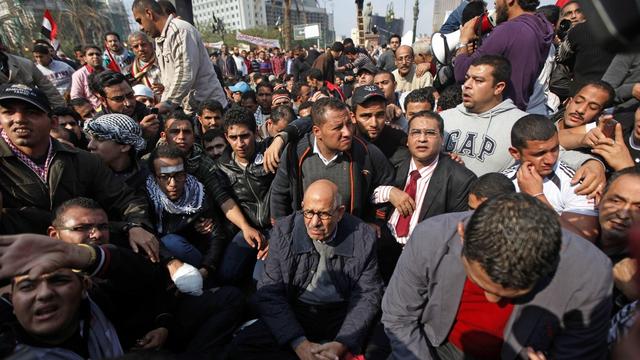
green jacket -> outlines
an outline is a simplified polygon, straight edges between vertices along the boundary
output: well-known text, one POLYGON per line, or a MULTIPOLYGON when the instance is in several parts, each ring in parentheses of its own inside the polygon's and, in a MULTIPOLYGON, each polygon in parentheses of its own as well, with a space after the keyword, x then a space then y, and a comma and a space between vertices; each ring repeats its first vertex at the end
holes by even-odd
MULTIPOLYGON (((121 180, 115 177, 111 170, 96 156, 85 151, 67 147, 52 138, 52 145, 54 154, 48 171, 48 183, 44 184, 36 174, 13 153, 6 142, 0 137, 0 190, 3 196, 3 208, 25 210, 34 208, 50 214, 64 201, 81 196, 94 199, 106 210, 110 220, 123 220, 129 222, 140 223, 151 229, 151 225, 147 216, 148 204, 145 198, 138 196, 121 180)), ((25 222, 32 222, 34 229, 43 225, 32 217, 25 217, 25 222)))

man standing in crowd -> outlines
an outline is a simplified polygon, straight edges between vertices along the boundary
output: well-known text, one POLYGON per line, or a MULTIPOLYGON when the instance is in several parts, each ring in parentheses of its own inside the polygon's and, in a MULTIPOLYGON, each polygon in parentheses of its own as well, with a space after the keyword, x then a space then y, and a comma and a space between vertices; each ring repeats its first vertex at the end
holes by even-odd
POLYGON ((544 15, 533 13, 539 4, 539 0, 506 0, 496 2, 496 22, 499 24, 472 54, 469 49, 474 48, 473 42, 478 39, 475 28, 476 18, 467 21, 462 28, 460 38, 460 46, 456 51, 454 71, 457 82, 463 83, 466 78, 467 71, 474 60, 484 55, 499 55, 507 58, 512 67, 519 70, 511 73, 506 90, 506 97, 510 98, 519 109, 525 111, 534 88, 534 84, 547 57, 554 34, 553 26, 545 19, 544 15))
POLYGON ((91 91, 89 77, 91 74, 98 73, 104 70, 102 66, 101 51, 99 47, 91 45, 84 47, 84 53, 85 65, 72 74, 72 81, 70 97, 72 100, 78 98, 83 98, 89 101, 95 111, 100 107, 100 102, 96 95, 91 91))
POLYGON ((327 180, 318 180, 308 186, 302 204, 302 211, 280 219, 276 224, 272 233, 273 242, 266 263, 265 275, 258 285, 258 307, 260 311, 260 319, 239 333, 232 343, 231 356, 235 359, 253 359, 274 358, 283 359, 342 358, 349 353, 356 355, 363 353, 365 341, 378 311, 382 290, 382 282, 379 276, 375 251, 376 234, 361 220, 346 213, 337 185, 327 180))
POLYGON ((432 85, 433 81, 431 74, 426 72, 420 76, 417 75, 417 66, 414 61, 414 51, 410 46, 402 45, 395 51, 395 61, 397 69, 393 71, 393 73, 397 83, 396 89, 401 93, 405 93, 432 85))
POLYGON ((213 99, 218 101, 224 106, 228 105, 226 96, 218 80, 198 31, 190 24, 185 21, 164 14, 159 4, 153 0, 134 0, 132 7, 134 17, 143 31, 156 40, 156 57, 161 71, 162 83, 165 88, 160 103, 156 106, 163 112, 167 112, 180 105, 189 113, 194 112, 197 108, 197 104, 207 99, 213 99))
POLYGON ((278 78, 282 78, 285 73, 285 58, 278 47, 273 48, 273 53, 270 60, 272 68, 273 74, 278 78))
POLYGON ((121 40, 119 34, 112 32, 107 32, 104 37, 105 44, 106 48, 102 56, 103 66, 105 68, 110 68, 116 72, 116 69, 109 65, 114 63, 120 72, 133 62, 135 56, 131 51, 122 46, 121 40))
POLYGON ((70 66, 64 62, 53 59, 47 46, 40 44, 36 44, 33 49, 33 56, 38 69, 56 88, 61 96, 63 96, 70 90, 71 84, 71 78, 75 70, 70 66))
POLYGON ((612 273, 610 261, 596 247, 570 232, 562 231, 556 213, 549 207, 526 194, 508 194, 485 202, 473 213, 454 213, 428 219, 418 225, 403 251, 383 300, 383 322, 391 343, 393 359, 472 358, 532 359, 561 358, 600 359, 605 356, 611 306, 612 273))
POLYGON ((341 56, 344 49, 342 42, 335 42, 332 46, 330 50, 319 56, 313 63, 312 67, 321 71, 323 75, 323 82, 329 82, 333 83, 335 80, 335 63, 337 59, 341 56))
POLYGON ((397 34, 393 34, 389 39, 387 48, 378 60, 377 65, 380 69, 385 71, 392 72, 396 69, 395 56, 395 52, 401 43, 401 37, 397 34))
POLYGON ((129 46, 133 49, 135 56, 134 61, 124 69, 123 73, 128 74, 133 78, 132 85, 141 84, 146 86, 153 90, 158 99, 161 97, 164 87, 161 82, 161 78, 160 69, 157 63, 153 45, 146 34, 140 31, 136 31, 129 36, 129 46))
MULTIPOLYGON (((116 177, 101 160, 81 150, 72 149, 62 145, 49 136, 50 129, 58 124, 49 116, 51 109, 45 94, 36 89, 32 89, 22 85, 11 85, 0 88, 0 121, 2 128, 0 143, 2 158, 0 169, 0 185, 3 195, 3 206, 9 208, 36 208, 47 214, 64 201, 79 196, 85 196, 97 200, 116 219, 128 222, 122 230, 129 235, 129 243, 136 253, 139 247, 148 254, 152 260, 158 260, 158 242, 154 235, 145 230, 151 228, 147 214, 147 204, 144 198, 135 195, 132 190, 116 177)), ((32 219, 24 219, 28 221, 37 221, 32 219)))
POLYGON ((35 64, 30 60, 7 53, 3 48, 3 45, 0 39, 0 84, 24 84, 30 87, 36 87, 42 91, 47 97, 50 103, 55 107, 63 107, 65 104, 64 100, 50 80, 40 72, 35 64))

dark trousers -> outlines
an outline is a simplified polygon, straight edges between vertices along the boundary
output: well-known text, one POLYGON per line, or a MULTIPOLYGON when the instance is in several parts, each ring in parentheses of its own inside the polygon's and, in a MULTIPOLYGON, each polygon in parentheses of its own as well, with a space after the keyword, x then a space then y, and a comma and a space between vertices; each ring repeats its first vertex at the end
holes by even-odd
POLYGON ((385 223, 385 224, 381 225, 381 236, 377 241, 377 247, 378 265, 382 279, 385 284, 388 284, 393 273, 398 260, 402 252, 403 245, 397 242, 385 223))
POLYGON ((207 290, 200 296, 184 296, 178 305, 175 315, 176 322, 175 331, 170 335, 172 349, 183 353, 184 359, 225 359, 224 351, 241 319, 244 308, 244 297, 241 291, 233 287, 222 287, 207 290))
MULTIPOLYGON (((286 359, 298 359, 290 344, 280 346, 268 327, 262 320, 258 320, 238 333, 232 342, 228 359, 271 359, 275 360, 286 359)), ((304 334, 309 341, 319 343, 329 342, 334 340, 340 329, 347 313, 347 303, 319 306, 296 302, 292 307, 298 322, 304 330, 304 334)))
MULTIPOLYGON (((255 248, 250 247, 243 237, 243 232, 238 232, 227 246, 217 276, 218 280, 223 284, 228 285, 234 285, 243 284, 252 280, 252 278, 257 281, 261 277, 263 270, 263 262, 256 259, 258 252, 255 248)), ((268 242, 269 236, 269 231, 261 231, 264 237, 268 242)))

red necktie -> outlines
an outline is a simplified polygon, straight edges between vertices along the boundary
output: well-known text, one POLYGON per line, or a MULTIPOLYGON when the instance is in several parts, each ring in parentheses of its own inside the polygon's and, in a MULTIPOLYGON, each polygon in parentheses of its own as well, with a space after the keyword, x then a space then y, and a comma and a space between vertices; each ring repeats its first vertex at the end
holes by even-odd
MULTIPOLYGON (((395 228, 397 237, 406 237, 409 233, 410 223, 411 219, 411 215, 405 217, 405 216, 400 215, 397 223, 395 228)), ((413 170, 410 174, 410 180, 404 191, 413 199, 415 200, 417 188, 417 180, 422 176, 418 170, 413 170)))

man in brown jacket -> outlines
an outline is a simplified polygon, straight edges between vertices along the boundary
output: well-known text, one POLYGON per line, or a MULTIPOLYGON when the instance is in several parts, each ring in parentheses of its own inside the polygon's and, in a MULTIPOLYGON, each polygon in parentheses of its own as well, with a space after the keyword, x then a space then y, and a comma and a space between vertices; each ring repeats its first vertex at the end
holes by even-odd
MULTIPOLYGON (((146 199, 134 195, 133 191, 117 178, 99 158, 84 151, 67 147, 49 136, 51 128, 57 126, 57 119, 50 117, 51 109, 50 104, 43 92, 20 84, 0 86, 0 123, 3 129, 0 133, 0 190, 3 195, 3 207, 24 210, 38 210, 44 214, 49 213, 64 201, 80 196, 89 197, 99 202, 114 219, 120 219, 127 222, 123 230, 128 233, 130 245, 135 252, 141 247, 153 261, 158 259, 158 240, 143 227, 152 228, 146 215, 148 205, 146 199)), ((25 222, 34 222, 33 228, 41 227, 34 218, 25 218, 25 222)))
POLYGON ((344 45, 340 42, 335 42, 331 47, 330 51, 326 52, 318 57, 313 63, 312 68, 318 69, 322 71, 323 77, 323 81, 327 81, 333 83, 335 80, 335 60, 339 58, 344 50, 344 45))

